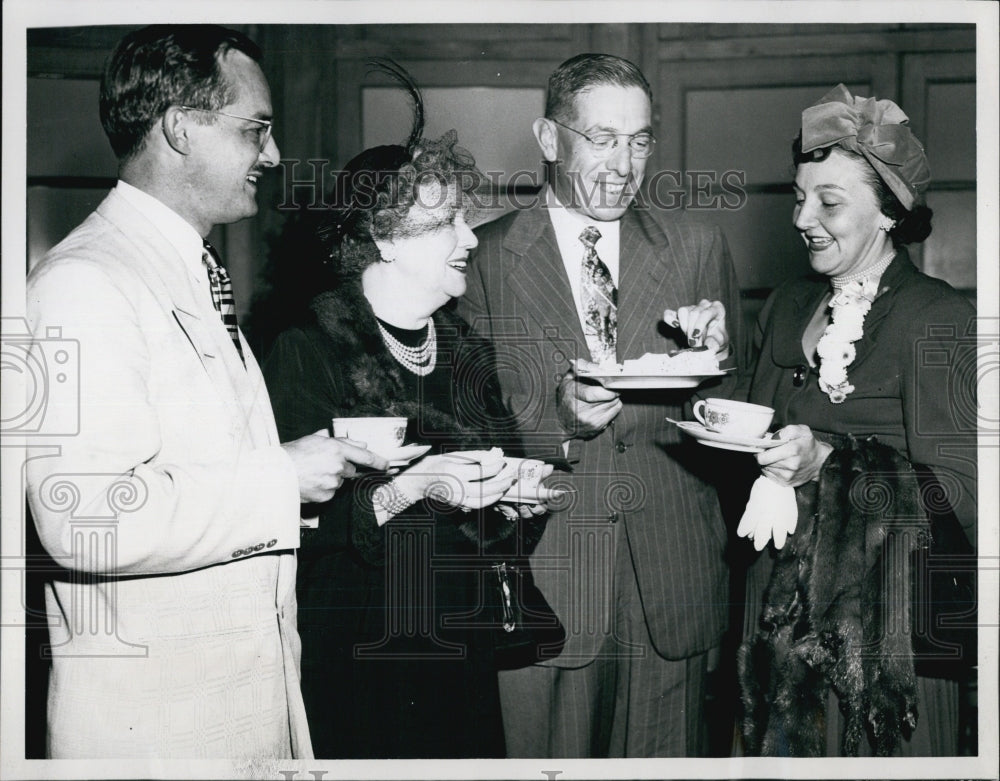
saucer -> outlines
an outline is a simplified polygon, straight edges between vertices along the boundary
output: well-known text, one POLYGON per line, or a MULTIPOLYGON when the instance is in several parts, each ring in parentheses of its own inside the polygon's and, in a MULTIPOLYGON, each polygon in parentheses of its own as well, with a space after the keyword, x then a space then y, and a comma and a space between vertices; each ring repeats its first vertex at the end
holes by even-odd
POLYGON ((754 453, 769 449, 785 443, 784 441, 767 436, 760 438, 723 434, 711 431, 700 423, 687 421, 675 422, 681 430, 693 437, 701 444, 712 447, 729 450, 754 453))
POLYGON ((450 451, 443 453, 443 457, 459 461, 464 463, 477 464, 487 464, 499 461, 504 459, 504 455, 502 449, 498 448, 493 448, 489 450, 480 450, 450 451))
POLYGON ((696 387, 709 378, 724 376, 725 370, 706 374, 678 375, 663 375, 608 373, 579 373, 580 377, 595 380, 607 389, 616 390, 647 389, 671 389, 692 388, 696 387))
POLYGON ((499 501, 499 503, 508 504, 523 504, 527 505, 538 504, 555 500, 573 491, 564 489, 551 489, 543 487, 533 487, 529 489, 530 493, 522 495, 518 492, 519 485, 515 483, 510 489, 499 501))
POLYGON ((432 445, 409 444, 378 454, 389 460, 389 467, 400 467, 405 466, 417 458, 424 455, 431 449, 432 445))

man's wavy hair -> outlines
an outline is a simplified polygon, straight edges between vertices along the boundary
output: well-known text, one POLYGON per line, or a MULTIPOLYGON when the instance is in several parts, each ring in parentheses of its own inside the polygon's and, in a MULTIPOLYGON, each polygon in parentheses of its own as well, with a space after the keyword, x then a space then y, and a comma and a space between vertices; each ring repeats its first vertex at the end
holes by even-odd
POLYGON ((651 87, 640 69, 633 63, 623 58, 612 55, 597 53, 581 53, 563 62, 550 76, 547 87, 545 117, 571 123, 576 117, 575 97, 579 94, 597 86, 611 85, 626 88, 635 87, 641 89, 652 103, 653 99, 651 87))
POLYGON ((356 276, 370 265, 382 259, 374 241, 425 234, 451 222, 456 210, 450 207, 451 193, 457 193, 457 207, 467 213, 472 209, 469 194, 481 181, 473 157, 457 145, 457 134, 453 129, 437 140, 424 139, 424 105, 419 89, 407 72, 391 60, 383 59, 371 63, 375 69, 388 74, 404 86, 413 101, 413 122, 408 138, 403 144, 378 146, 364 151, 352 159, 337 176, 330 215, 320 229, 320 236, 328 248, 328 262, 337 278, 356 276))
MULTIPOLYGON (((251 40, 237 31, 213 25, 154 25, 132 32, 123 38, 107 61, 102 79, 99 105, 102 125, 114 152, 121 162, 141 151, 149 131, 171 105, 185 105, 212 110, 219 109, 234 100, 233 87, 226 82, 219 65, 220 59, 228 50, 237 50, 258 62, 262 55, 260 48, 251 40)), ((197 121, 209 122, 216 121, 210 114, 197 121)))

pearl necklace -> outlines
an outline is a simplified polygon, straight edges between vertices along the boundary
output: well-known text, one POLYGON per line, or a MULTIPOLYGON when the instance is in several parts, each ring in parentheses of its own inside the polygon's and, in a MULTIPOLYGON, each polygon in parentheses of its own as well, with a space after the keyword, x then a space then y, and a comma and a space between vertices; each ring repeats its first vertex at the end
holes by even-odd
POLYGON ((433 319, 429 319, 427 336, 423 344, 416 348, 405 345, 390 333, 380 322, 376 321, 384 341, 390 353, 404 368, 421 377, 429 375, 436 368, 437 350, 436 330, 433 319))
POLYGON ((860 271, 841 276, 835 276, 830 280, 834 288, 842 288, 851 282, 863 279, 867 277, 880 277, 885 270, 891 263, 894 258, 896 253, 895 248, 874 264, 860 271))

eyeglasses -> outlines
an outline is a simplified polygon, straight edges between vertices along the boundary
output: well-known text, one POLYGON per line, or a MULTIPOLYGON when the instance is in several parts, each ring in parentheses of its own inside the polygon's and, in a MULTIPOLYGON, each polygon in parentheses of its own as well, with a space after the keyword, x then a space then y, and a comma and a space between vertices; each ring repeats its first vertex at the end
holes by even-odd
POLYGON ((216 114, 236 119, 255 123, 261 127, 255 129, 259 151, 263 151, 271 138, 273 127, 273 121, 247 117, 233 114, 218 110, 214 110, 182 105, 178 107, 185 110, 216 114))
POLYGON ((550 120, 556 124, 586 139, 595 153, 601 156, 610 156, 619 146, 619 137, 625 137, 633 156, 639 159, 648 158, 652 153, 656 138, 647 132, 632 134, 602 132, 591 136, 553 119, 550 120))

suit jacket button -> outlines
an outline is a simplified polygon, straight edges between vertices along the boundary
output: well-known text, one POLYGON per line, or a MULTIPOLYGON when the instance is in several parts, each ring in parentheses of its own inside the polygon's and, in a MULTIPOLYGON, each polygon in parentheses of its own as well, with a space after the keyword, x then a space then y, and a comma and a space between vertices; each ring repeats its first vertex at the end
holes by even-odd
POLYGON ((796 366, 793 373, 792 382, 795 387, 802 387, 805 383, 808 372, 808 367, 801 364, 796 366))
POLYGON ((263 543, 259 543, 254 546, 253 547, 253 551, 256 552, 263 550, 265 548, 265 544, 263 543))
POLYGON ((619 516, 617 512, 611 512, 607 518, 608 523, 614 524, 619 520, 619 516))
POLYGON ((271 539, 266 545, 266 547, 270 548, 276 545, 277 541, 276 537, 275 539, 271 539))
POLYGON ((628 450, 628 446, 625 442, 620 441, 616 443, 615 448, 618 453, 624 453, 628 450))
POLYGON ((243 549, 236 549, 232 554, 232 558, 237 558, 245 554, 243 549))

